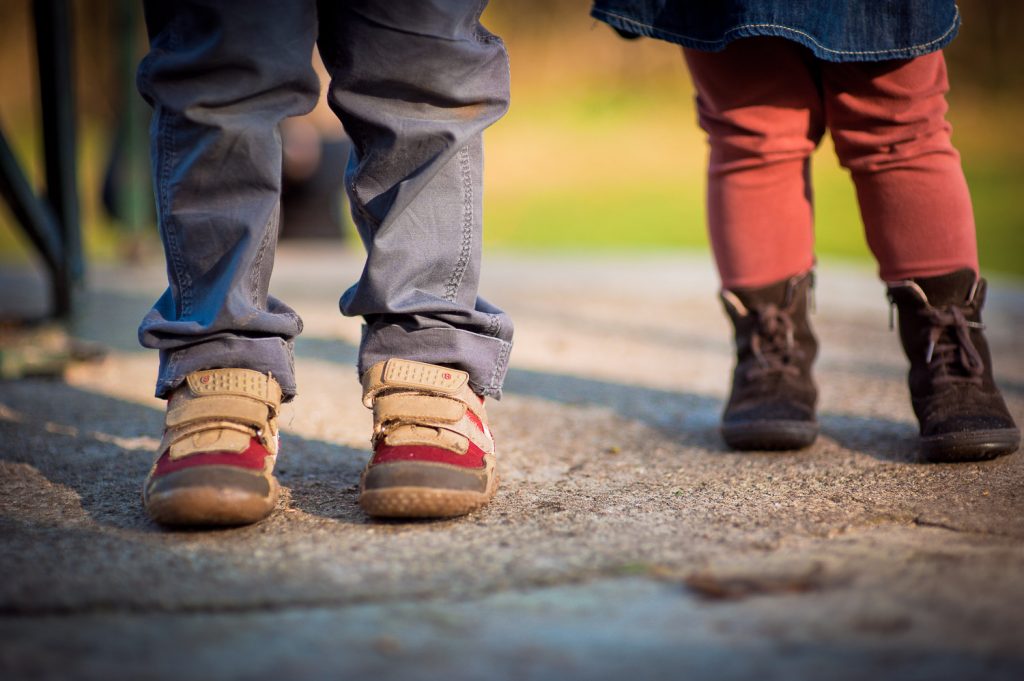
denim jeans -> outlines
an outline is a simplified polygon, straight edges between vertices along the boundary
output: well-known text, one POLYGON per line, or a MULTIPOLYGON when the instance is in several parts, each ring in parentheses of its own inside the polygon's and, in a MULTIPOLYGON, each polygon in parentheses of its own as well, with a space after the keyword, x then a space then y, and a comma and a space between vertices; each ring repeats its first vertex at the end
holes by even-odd
POLYGON ((327 99, 353 141, 354 150, 344 176, 355 223, 368 253, 362 277, 341 296, 341 313, 366 320, 359 352, 359 373, 380 360, 395 356, 467 370, 475 392, 499 397, 511 346, 512 324, 506 314, 477 296, 481 260, 482 131, 507 111, 509 86, 508 59, 502 42, 478 23, 487 0, 323 0, 195 0, 184 2, 149 0, 144 7, 151 48, 137 72, 139 90, 154 109, 151 140, 159 224, 166 255, 169 286, 138 328, 141 344, 161 351, 157 395, 166 397, 192 370, 237 367, 273 373, 289 399, 296 393, 292 349, 303 323, 293 310, 267 293, 278 232, 282 148, 277 126, 283 118, 309 112, 317 102, 319 83, 310 61, 315 42, 331 77, 327 99))

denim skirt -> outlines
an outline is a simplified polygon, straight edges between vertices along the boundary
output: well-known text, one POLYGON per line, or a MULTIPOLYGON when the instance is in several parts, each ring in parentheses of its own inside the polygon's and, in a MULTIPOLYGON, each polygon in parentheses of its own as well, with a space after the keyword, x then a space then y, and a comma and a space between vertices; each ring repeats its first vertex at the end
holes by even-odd
POLYGON ((656 38, 704 51, 719 51, 735 39, 756 36, 773 36, 786 38, 806 46, 820 59, 834 62, 873 61, 910 58, 941 49, 955 37, 960 25, 960 15, 954 0, 759 0, 595 0, 591 12, 593 17, 607 23, 627 37, 643 36, 656 38))

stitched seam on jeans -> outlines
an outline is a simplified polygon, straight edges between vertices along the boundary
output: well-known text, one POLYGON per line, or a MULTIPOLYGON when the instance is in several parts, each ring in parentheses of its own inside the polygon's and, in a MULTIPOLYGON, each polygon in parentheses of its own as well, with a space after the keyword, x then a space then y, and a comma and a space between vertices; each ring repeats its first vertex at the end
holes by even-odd
POLYGON ((461 177, 463 197, 463 213, 461 231, 461 241, 459 255, 451 276, 446 286, 445 300, 454 303, 468 264, 471 252, 474 215, 473 208, 473 193, 471 165, 468 146, 464 146, 457 154, 457 158, 461 177))
POLYGON ((486 44, 488 35, 492 35, 484 28, 480 22, 481 17, 487 6, 487 0, 484 0, 478 3, 478 7, 474 15, 472 23, 474 26, 474 38, 479 42, 486 44))
MULTIPOLYGON (((164 216, 163 229, 172 266, 171 269, 177 284, 179 294, 178 311, 179 316, 189 315, 192 311, 192 301, 191 280, 186 271, 180 245, 172 225, 176 222, 171 216, 172 211, 169 194, 170 175, 173 167, 175 138, 172 125, 168 125, 165 107, 161 104, 156 107, 158 135, 160 141, 159 180, 160 202, 164 216)), ((178 44, 177 33, 171 28, 169 38, 172 51, 178 44)))
POLYGON ((960 17, 958 5, 955 8, 953 22, 941 36, 925 43, 906 47, 877 50, 838 50, 826 47, 808 33, 779 24, 766 23, 746 24, 728 29, 719 39, 709 40, 697 38, 639 22, 634 19, 604 10, 595 10, 595 14, 603 15, 638 27, 647 29, 689 41, 711 45, 721 43, 730 35, 747 29, 770 28, 784 31, 804 37, 822 51, 842 55, 866 55, 902 53, 923 49, 943 41, 957 27, 960 17))
POLYGON ((172 131, 173 126, 168 124, 164 107, 160 105, 157 110, 160 144, 160 166, 159 170, 160 192, 160 202, 162 206, 164 233, 172 267, 170 268, 178 288, 178 314, 184 317, 192 313, 192 302, 191 281, 186 271, 179 241, 175 231, 176 220, 172 216, 169 192, 170 175, 172 171, 174 155, 173 148, 175 137, 172 131))
POLYGON ((259 309, 262 309, 259 304, 259 298, 262 281, 261 274, 262 262, 264 258, 272 235, 276 228, 276 223, 279 209, 273 211, 269 220, 265 227, 265 232, 257 253, 250 276, 251 296, 252 304, 259 309))
POLYGON ((498 380, 507 362, 511 347, 511 343, 504 342, 494 367, 487 390, 495 393, 499 391, 498 380))
POLYGON ((489 317, 489 323, 484 332, 487 335, 495 337, 500 333, 501 325, 500 315, 492 314, 489 317))

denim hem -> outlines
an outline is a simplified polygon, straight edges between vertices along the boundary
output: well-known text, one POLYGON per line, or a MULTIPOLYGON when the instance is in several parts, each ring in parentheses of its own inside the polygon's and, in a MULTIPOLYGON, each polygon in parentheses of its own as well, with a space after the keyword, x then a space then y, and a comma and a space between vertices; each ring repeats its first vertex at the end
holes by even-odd
POLYGON ((397 324, 388 324, 375 327, 364 326, 357 369, 360 376, 376 363, 393 357, 452 367, 470 373, 469 385, 474 392, 483 397, 501 398, 504 379, 507 372, 512 343, 502 339, 456 328, 425 328, 409 330, 397 324))
POLYGON ((829 62, 858 62, 913 58, 942 49, 956 37, 961 22, 960 11, 957 7, 952 22, 936 39, 915 45, 881 50, 839 50, 828 47, 806 32, 787 26, 769 23, 747 24, 734 27, 725 32, 718 40, 707 40, 685 35, 671 31, 604 10, 592 8, 591 16, 621 31, 641 36, 659 39, 693 49, 710 52, 719 52, 736 39, 761 36, 786 38, 801 44, 811 50, 815 57, 829 62))
POLYGON ((289 401, 297 394, 294 369, 293 342, 276 337, 260 338, 229 337, 212 339, 204 342, 172 350, 160 350, 160 364, 155 396, 166 400, 174 390, 183 383, 188 374, 199 370, 226 368, 243 368, 270 374, 280 384, 285 401, 289 401))

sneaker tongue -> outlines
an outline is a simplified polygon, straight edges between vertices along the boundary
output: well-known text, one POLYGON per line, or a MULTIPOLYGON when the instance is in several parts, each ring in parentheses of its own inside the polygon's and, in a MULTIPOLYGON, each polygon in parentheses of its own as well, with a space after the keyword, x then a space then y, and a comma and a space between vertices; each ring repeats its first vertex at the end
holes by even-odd
POLYGON ((950 305, 961 305, 966 303, 977 278, 973 270, 966 268, 951 273, 934 277, 916 278, 914 280, 926 294, 929 304, 936 308, 950 305))

